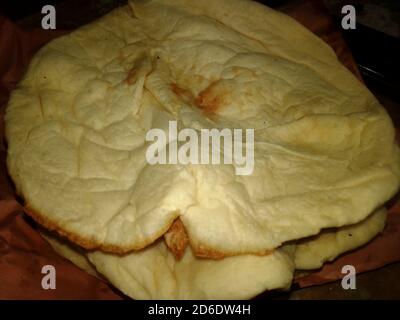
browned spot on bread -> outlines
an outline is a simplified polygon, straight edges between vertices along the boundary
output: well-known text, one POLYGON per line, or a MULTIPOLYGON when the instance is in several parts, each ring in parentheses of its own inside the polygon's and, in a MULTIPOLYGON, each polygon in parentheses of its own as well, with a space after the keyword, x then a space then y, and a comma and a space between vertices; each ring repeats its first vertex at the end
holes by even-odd
POLYGON ((127 77, 126 80, 127 84, 130 85, 134 84, 136 80, 136 76, 137 70, 136 68, 132 68, 129 72, 127 77))
POLYGON ((184 254, 186 248, 188 243, 188 237, 182 222, 178 217, 172 224, 169 229, 164 235, 164 239, 167 246, 174 256, 176 260, 180 260, 184 254))
POLYGON ((170 87, 172 92, 174 92, 174 94, 178 96, 185 101, 190 104, 192 104, 194 101, 195 100, 193 94, 188 90, 178 86, 176 83, 171 83, 170 87))
POLYGON ((206 113, 211 114, 215 113, 224 103, 225 101, 224 94, 225 96, 224 92, 218 89, 218 82, 216 82, 207 87, 206 89, 201 92, 200 93, 196 99, 195 104, 206 113))
POLYGON ((184 89, 180 87, 175 83, 171 83, 171 86, 170 84, 171 89, 176 95, 183 96, 188 95, 186 94, 191 93, 186 89, 184 89))
POLYGON ((126 80, 125 80, 128 85, 132 85, 136 83, 137 80, 141 77, 149 75, 152 71, 153 67, 152 63, 148 56, 144 55, 139 59, 138 59, 134 65, 130 70, 128 73, 126 80))
POLYGON ((39 224, 48 230, 56 232, 59 235, 66 238, 73 243, 77 244, 85 249, 92 250, 100 250, 106 252, 117 254, 125 254, 131 251, 137 251, 142 249, 153 243, 163 235, 167 232, 173 222, 177 218, 175 217, 170 221, 166 222, 165 227, 161 229, 158 233, 154 234, 154 236, 138 244, 130 246, 119 246, 108 244, 101 243, 96 240, 92 238, 86 238, 67 230, 61 226, 57 223, 47 218, 47 217, 31 207, 29 204, 25 204, 23 208, 25 213, 30 216, 39 224))

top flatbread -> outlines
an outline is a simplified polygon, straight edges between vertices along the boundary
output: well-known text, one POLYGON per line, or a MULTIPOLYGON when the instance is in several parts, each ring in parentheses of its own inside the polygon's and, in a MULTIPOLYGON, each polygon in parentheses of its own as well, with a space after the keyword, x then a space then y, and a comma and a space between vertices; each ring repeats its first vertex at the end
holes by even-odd
POLYGON ((335 227, 357 223, 395 194, 399 184, 399 160, 392 124, 387 114, 368 90, 341 64, 328 46, 292 19, 255 2, 235 0, 210 1, 133 1, 99 20, 50 43, 35 56, 25 76, 11 96, 6 114, 6 134, 8 142, 8 169, 18 191, 25 199, 27 212, 46 227, 57 231, 82 246, 120 253, 145 247, 164 234, 179 216, 194 252, 210 252, 228 255, 247 253, 264 253, 287 241, 317 234, 321 228, 335 227), (255 168, 250 176, 236 176, 233 165, 147 165, 145 134, 151 128, 168 129, 168 120, 177 120, 179 128, 255 128, 255 168))

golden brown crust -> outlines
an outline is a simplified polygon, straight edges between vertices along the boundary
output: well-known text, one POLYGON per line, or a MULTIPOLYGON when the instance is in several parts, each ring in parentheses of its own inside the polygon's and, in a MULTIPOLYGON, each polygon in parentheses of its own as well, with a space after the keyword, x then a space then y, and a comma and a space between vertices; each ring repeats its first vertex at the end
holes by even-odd
POLYGON ((202 258, 213 259, 222 259, 227 257, 239 255, 250 254, 258 256, 263 256, 268 255, 274 252, 276 250, 266 250, 258 252, 252 253, 243 253, 239 252, 227 253, 222 252, 206 246, 202 244, 191 242, 190 244, 195 256, 202 258))
POLYGON ((193 251, 196 256, 201 258, 216 259, 221 259, 225 257, 227 255, 214 249, 209 248, 203 245, 199 245, 195 246, 191 245, 193 251))
MULTIPOLYGON (((189 239, 184 225, 180 218, 177 218, 171 225, 168 231, 164 235, 164 240, 170 252, 174 255, 175 259, 179 261, 183 256, 185 252, 186 248, 189 243, 189 239)), ((200 257, 198 258, 214 259, 216 260, 231 256, 239 255, 242 253, 232 253, 228 254, 208 247, 204 245, 195 243, 191 243, 190 245, 195 256, 200 257)), ((256 255, 261 256, 267 255, 273 252, 273 250, 268 250, 261 252, 252 254, 256 255)))
POLYGON ((175 257, 176 260, 180 260, 183 256, 185 252, 186 248, 188 244, 188 237, 184 226, 181 220, 178 217, 172 224, 169 229, 164 235, 164 239, 167 246, 171 252, 175 257))
POLYGON ((72 232, 66 230, 56 223, 47 218, 36 210, 32 208, 29 204, 24 204, 24 212, 28 215, 32 217, 35 221, 45 228, 51 231, 55 232, 61 236, 66 238, 70 241, 88 250, 100 250, 106 252, 117 254, 125 254, 131 251, 137 251, 142 249, 146 247, 154 242, 166 233, 175 219, 168 221, 165 227, 161 229, 161 231, 148 241, 139 244, 134 246, 118 246, 100 243, 94 239, 86 238, 80 236, 72 232))
POLYGON ((186 246, 190 243, 194 255, 200 258, 215 259, 221 259, 226 257, 244 254, 251 254, 263 256, 271 253, 275 250, 269 250, 253 253, 245 253, 241 252, 225 253, 195 242, 190 240, 186 232, 184 225, 179 218, 175 217, 167 223, 165 228, 164 228, 151 239, 147 242, 143 242, 135 246, 118 246, 100 243, 95 240, 82 237, 72 232, 66 230, 56 223, 47 218, 36 210, 32 208, 29 204, 24 204, 24 212, 30 216, 39 224, 48 230, 52 231, 87 250, 99 250, 105 252, 122 255, 132 251, 138 251, 147 247, 163 236, 170 232, 170 237, 172 236, 173 240, 165 240, 167 245, 170 250, 178 260, 183 256, 186 246))

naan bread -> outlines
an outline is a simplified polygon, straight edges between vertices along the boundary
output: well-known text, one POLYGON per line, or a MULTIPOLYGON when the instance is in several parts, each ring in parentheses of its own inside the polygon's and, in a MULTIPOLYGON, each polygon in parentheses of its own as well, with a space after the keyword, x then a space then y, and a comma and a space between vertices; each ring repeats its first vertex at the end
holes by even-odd
MULTIPOLYGON (((34 58, 25 76, 11 96, 5 117, 8 146, 8 169, 19 193, 25 199, 27 212, 40 223, 86 248, 121 253, 144 248, 163 235, 178 217, 182 221, 195 255, 210 252, 215 256, 252 253, 264 254, 288 241, 318 234, 322 228, 338 227, 359 222, 391 197, 399 187, 399 153, 394 141, 394 128, 388 115, 373 96, 337 59, 330 47, 292 19, 255 2, 240 0, 203 1, 175 0, 133 1, 95 22, 49 43, 34 58), (177 120, 179 128, 218 128, 255 129, 255 166, 252 175, 236 176, 234 165, 148 165, 144 156, 149 143, 145 141, 145 133, 152 128, 167 129, 169 120, 177 120)), ((163 252, 165 245, 156 245, 156 250, 163 252)), ((98 265, 102 259, 93 254, 98 265)))
MULTIPOLYGON (((100 251, 90 252, 86 254, 91 263, 95 266, 98 272, 103 275, 116 287, 127 295, 135 299, 245 299, 250 298, 266 290, 281 289, 288 289, 291 285, 294 269, 293 257, 295 249, 294 245, 287 245, 266 256, 245 255, 231 257, 220 260, 196 258, 188 247, 181 260, 177 261, 162 240, 158 242, 141 251, 127 254, 123 256, 104 253, 100 251)), ((86 257, 74 248, 67 246, 57 238, 45 234, 47 239, 57 252, 82 268, 79 264, 86 257)), ((83 269, 87 271, 87 265, 83 265, 83 269)), ((95 271, 91 268, 91 273, 95 271)))
POLYGON ((325 230, 311 239, 305 239, 298 242, 296 246, 295 261, 296 269, 307 270, 320 268, 325 262, 332 261, 341 254, 359 247, 365 244, 371 240, 376 236, 383 231, 386 221, 387 213, 385 208, 381 208, 359 223, 340 228, 337 230, 325 230))

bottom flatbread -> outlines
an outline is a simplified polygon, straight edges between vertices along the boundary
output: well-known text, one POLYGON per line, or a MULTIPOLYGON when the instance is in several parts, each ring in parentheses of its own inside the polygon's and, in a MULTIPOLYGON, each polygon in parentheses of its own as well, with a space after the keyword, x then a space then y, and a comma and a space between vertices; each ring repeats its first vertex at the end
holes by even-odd
MULTIPOLYGON (((193 255, 189 246, 183 256, 178 262, 162 240, 154 244, 141 251, 130 253, 123 256, 109 254, 97 251, 87 253, 86 257, 99 273, 105 276, 114 286, 127 295, 135 299, 248 299, 267 290, 290 288, 294 271, 293 259, 295 247, 291 245, 284 246, 265 256, 245 255, 228 257, 220 260, 198 258, 193 255)), ((55 249, 59 253, 85 270, 94 271, 88 262, 82 262, 85 256, 71 247, 60 245, 60 240, 46 233, 45 237, 55 249)))
POLYGON ((382 232, 385 226, 387 216, 387 212, 385 208, 381 208, 373 213, 364 220, 356 224, 336 229, 331 229, 323 231, 315 237, 307 238, 297 242, 295 257, 295 265, 297 270, 309 270, 321 268, 325 262, 332 261, 341 254, 359 247, 367 243, 380 233, 382 232))

